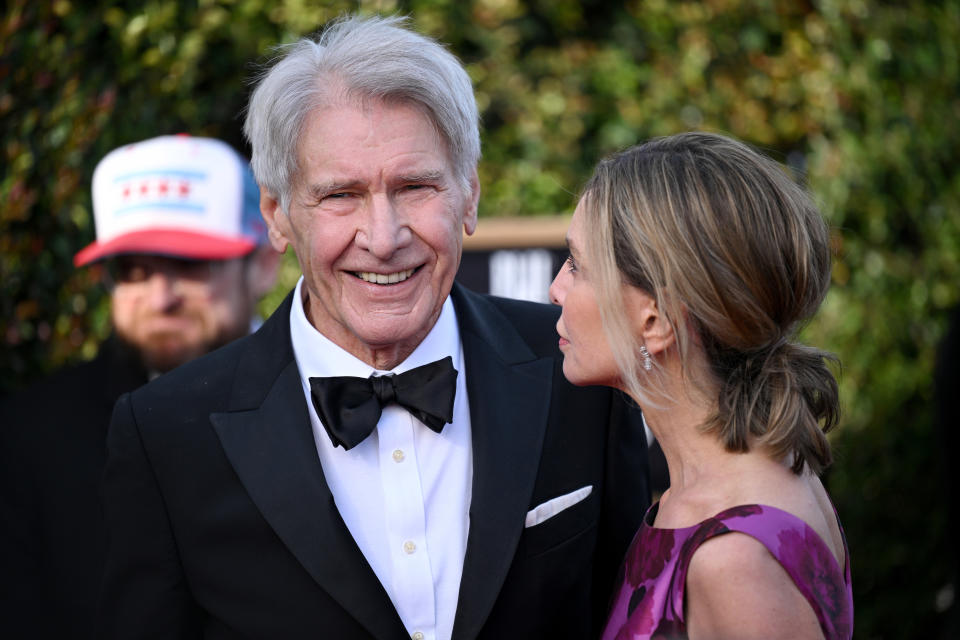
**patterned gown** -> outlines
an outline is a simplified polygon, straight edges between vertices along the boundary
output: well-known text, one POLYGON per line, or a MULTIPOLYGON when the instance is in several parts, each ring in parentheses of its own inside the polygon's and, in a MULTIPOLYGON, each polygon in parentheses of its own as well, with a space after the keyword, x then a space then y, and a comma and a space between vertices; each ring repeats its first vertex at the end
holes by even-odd
POLYGON ((614 595, 602 640, 685 639, 684 596, 686 576, 693 553, 705 540, 732 531, 749 535, 763 544, 780 563, 815 611, 826 640, 850 640, 853 629, 853 607, 849 553, 844 537, 845 566, 841 569, 829 548, 812 528, 796 516, 774 507, 762 505, 743 505, 730 508, 694 526, 676 529, 652 527, 659 504, 650 507, 628 551, 621 576, 621 585, 614 595))

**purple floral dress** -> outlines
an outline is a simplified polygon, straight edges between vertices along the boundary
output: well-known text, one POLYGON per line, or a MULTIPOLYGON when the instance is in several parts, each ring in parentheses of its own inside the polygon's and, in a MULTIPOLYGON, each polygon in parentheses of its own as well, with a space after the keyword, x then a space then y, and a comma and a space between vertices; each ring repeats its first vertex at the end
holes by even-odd
POLYGON ((656 528, 652 526, 658 507, 657 502, 650 507, 627 553, 619 589, 615 592, 602 640, 625 640, 685 638, 684 597, 686 576, 694 551, 709 538, 733 531, 749 535, 763 544, 785 569, 815 611, 826 640, 850 640, 853 629, 853 606, 849 554, 844 537, 845 566, 841 569, 832 553, 817 533, 802 520, 784 510, 762 505, 743 505, 730 508, 694 526, 677 529, 656 528))

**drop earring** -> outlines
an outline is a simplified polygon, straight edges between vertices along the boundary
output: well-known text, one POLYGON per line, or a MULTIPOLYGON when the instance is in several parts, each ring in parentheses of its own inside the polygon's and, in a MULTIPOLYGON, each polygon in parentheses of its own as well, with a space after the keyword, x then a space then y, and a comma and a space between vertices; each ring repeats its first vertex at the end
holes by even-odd
POLYGON ((643 360, 642 366, 645 371, 650 371, 652 368, 652 359, 647 349, 643 344, 639 348, 640 355, 642 356, 643 360))

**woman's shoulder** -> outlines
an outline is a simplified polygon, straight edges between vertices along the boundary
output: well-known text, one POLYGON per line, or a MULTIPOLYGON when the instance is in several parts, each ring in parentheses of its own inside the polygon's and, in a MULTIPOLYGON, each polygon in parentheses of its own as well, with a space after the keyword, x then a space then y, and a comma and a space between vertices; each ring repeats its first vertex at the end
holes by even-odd
POLYGON ((791 577, 762 542, 753 537, 728 530, 726 535, 718 535, 703 541, 692 553, 686 575, 687 628, 694 635, 697 628, 709 630, 718 637, 759 638, 819 638, 821 633, 818 617, 791 577))
POLYGON ((681 566, 686 565, 687 602, 692 603, 687 623, 711 629, 737 629, 740 637, 807 637, 847 638, 852 627, 852 604, 849 565, 844 544, 840 562, 822 536, 801 517, 778 506, 759 504, 745 504, 724 509, 701 524, 685 550, 687 557, 681 559, 681 566))

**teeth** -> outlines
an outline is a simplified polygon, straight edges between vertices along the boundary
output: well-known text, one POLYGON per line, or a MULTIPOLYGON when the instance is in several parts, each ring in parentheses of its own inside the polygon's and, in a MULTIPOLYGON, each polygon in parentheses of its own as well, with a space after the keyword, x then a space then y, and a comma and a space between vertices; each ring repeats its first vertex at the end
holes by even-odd
POLYGON ((392 284, 404 281, 413 274, 414 269, 411 269, 389 274, 382 274, 371 272, 355 272, 356 276, 367 282, 379 284, 392 284))

